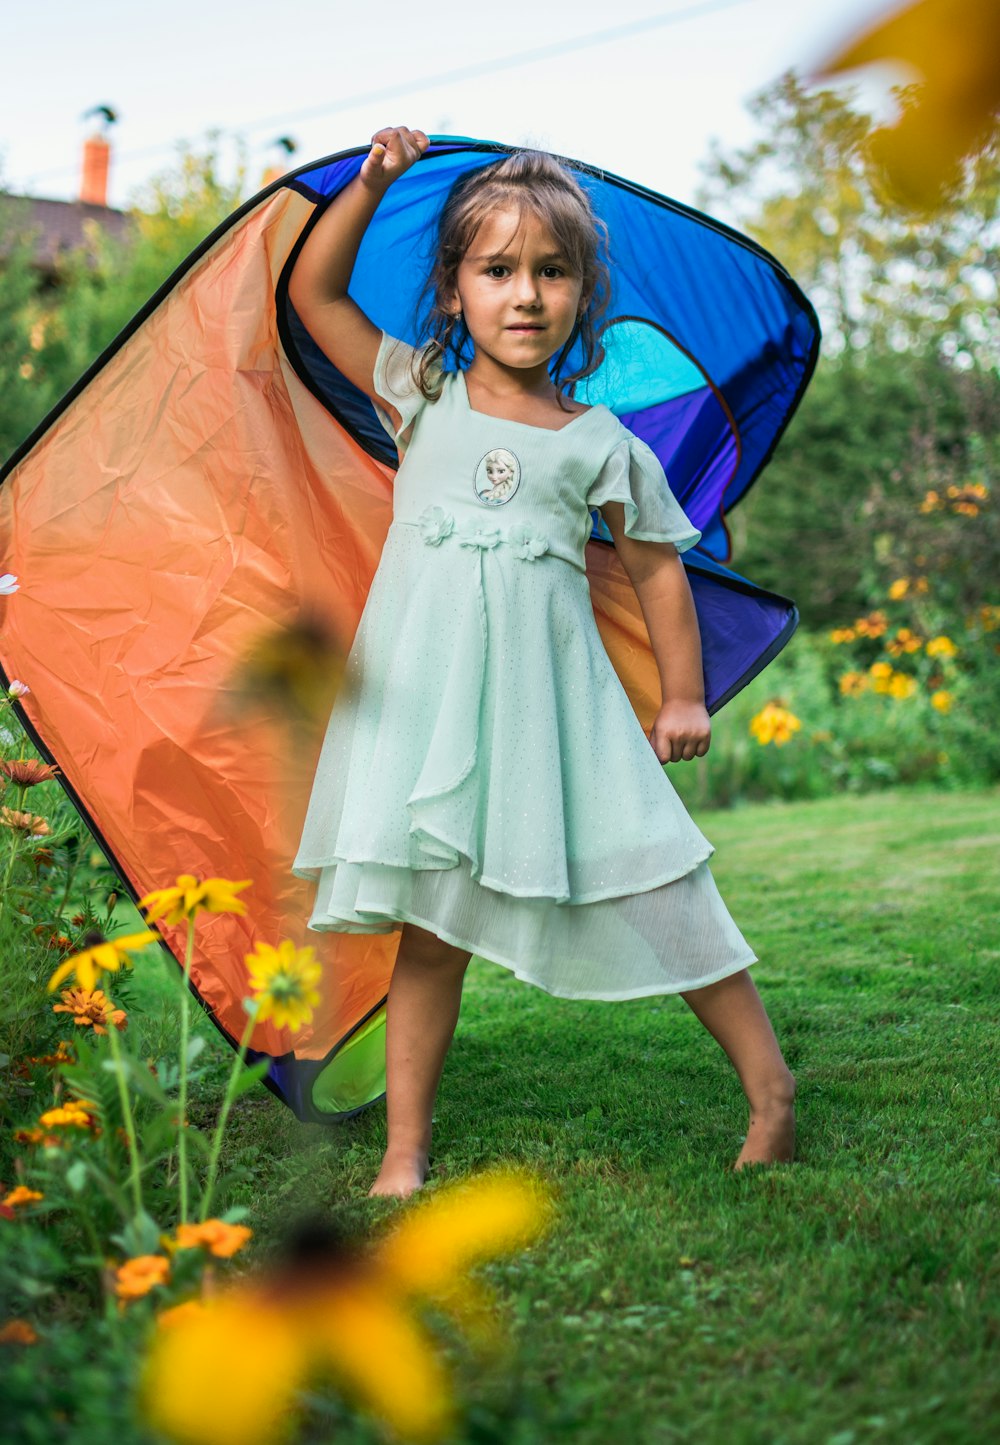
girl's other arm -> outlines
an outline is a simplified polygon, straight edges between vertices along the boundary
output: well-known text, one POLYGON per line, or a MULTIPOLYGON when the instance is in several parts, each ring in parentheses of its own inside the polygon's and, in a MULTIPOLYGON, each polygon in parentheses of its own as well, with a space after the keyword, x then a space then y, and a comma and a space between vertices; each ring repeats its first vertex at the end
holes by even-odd
POLYGON ((369 223, 389 185, 414 164, 430 143, 422 131, 390 126, 375 133, 371 150, 358 174, 328 206, 311 231, 296 261, 288 287, 292 305, 317 344, 341 373, 368 396, 377 400, 399 420, 394 408, 374 392, 372 377, 381 337, 380 331, 347 293, 358 250, 369 223))
POLYGON ((623 565, 630 578, 640 604, 657 665, 661 687, 662 703, 649 736, 660 763, 688 760, 705 755, 710 745, 711 723, 705 704, 701 641, 697 614, 684 567, 672 543, 643 541, 625 536, 625 510, 622 502, 606 502, 601 508, 623 565))

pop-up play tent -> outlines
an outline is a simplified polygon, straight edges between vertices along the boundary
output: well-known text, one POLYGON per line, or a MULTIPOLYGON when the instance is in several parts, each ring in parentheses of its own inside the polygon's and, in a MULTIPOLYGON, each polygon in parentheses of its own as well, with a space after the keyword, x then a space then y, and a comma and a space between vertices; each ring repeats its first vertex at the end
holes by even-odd
MULTIPOLYGON (((293 1034, 268 1022, 256 1027, 249 1058, 269 1058, 268 1087, 304 1121, 343 1121, 380 1098, 385 1090, 384 1003, 400 935, 314 934, 306 928, 313 887, 290 873, 323 731, 291 743, 277 715, 225 707, 238 666, 260 637, 310 614, 350 644, 390 525, 396 453, 370 402, 322 354, 289 304, 287 283, 301 245, 326 205, 359 172, 367 145, 300 167, 251 198, 197 247, 12 456, 0 473, 0 570, 18 574, 19 591, 0 599, 0 657, 5 688, 16 677, 31 688, 16 710, 41 755, 59 767, 63 786, 134 899, 188 874, 249 880, 246 915, 201 915, 190 985, 203 1006, 234 1047, 245 1023, 246 955, 258 941, 312 943, 323 965, 322 1001, 310 1025, 293 1034)), ((701 627, 707 709, 715 713, 776 656, 798 625, 795 604, 731 571, 725 516, 759 477, 804 393, 816 362, 820 332, 813 308, 785 269, 759 245, 710 217, 615 175, 570 161, 612 237, 613 292, 602 337, 607 359, 575 396, 608 405, 658 455, 676 497, 703 537, 682 555, 701 627)), ((388 190, 361 245, 350 292, 376 325, 415 344, 423 339, 415 309, 439 209, 456 178, 511 151, 509 145, 436 136, 421 159, 388 190)), ((608 654, 646 731, 658 703, 657 671, 638 603, 598 513, 586 560, 595 615, 608 654)), ((183 960, 184 929, 162 927, 164 946, 183 960)))

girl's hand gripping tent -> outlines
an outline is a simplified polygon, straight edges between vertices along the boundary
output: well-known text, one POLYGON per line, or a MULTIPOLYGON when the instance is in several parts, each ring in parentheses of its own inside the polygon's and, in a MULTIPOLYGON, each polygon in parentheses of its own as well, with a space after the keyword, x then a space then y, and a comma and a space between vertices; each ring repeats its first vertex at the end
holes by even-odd
MULTIPOLYGON (((242 1035, 247 953, 260 941, 305 940, 310 887, 290 872, 322 734, 294 746, 273 717, 242 714, 230 704, 239 664, 257 641, 307 614, 320 618, 348 644, 360 617, 390 521, 397 455, 370 402, 319 351, 288 303, 288 278, 312 221, 361 168, 368 146, 300 167, 249 200, 198 247, 9 460, 0 474, 0 570, 17 573, 21 588, 2 600, 2 677, 29 683, 18 713, 43 756, 60 765, 64 786, 136 899, 182 873, 254 879, 246 917, 219 914, 200 935, 191 986, 231 1044, 242 1035)), ((724 513, 740 500, 763 469, 806 388, 820 345, 816 315, 786 270, 758 245, 705 215, 617 177, 571 162, 611 234, 613 293, 602 338, 607 360, 575 395, 605 404, 656 453, 701 541, 682 555, 701 625, 707 708, 716 712, 781 650, 798 624, 795 604, 731 571, 724 513)), ((304 1120, 345 1119, 384 1093, 384 1002, 400 935, 308 934, 325 964, 326 989, 312 1024, 293 1035, 266 1022, 256 1029, 250 1056, 271 1058, 268 1086, 304 1120)), ((414 344, 422 339, 413 313, 439 207, 458 175, 512 149, 466 138, 439 137, 385 195, 361 245, 350 293, 377 326, 414 344)), ((596 512, 587 563, 595 616, 609 656, 646 731, 659 703, 657 672, 638 601, 596 512)), ((164 931, 171 951, 184 958, 180 928, 164 931)))

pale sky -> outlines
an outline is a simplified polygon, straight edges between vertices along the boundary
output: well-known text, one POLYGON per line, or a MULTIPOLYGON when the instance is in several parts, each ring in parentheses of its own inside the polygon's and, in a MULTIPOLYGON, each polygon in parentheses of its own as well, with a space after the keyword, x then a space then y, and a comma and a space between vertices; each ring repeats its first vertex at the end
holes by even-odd
MULTIPOLYGON (((299 144, 285 170, 362 143, 385 124, 538 147, 597 165, 690 204, 713 136, 729 151, 758 137, 747 99, 791 66, 802 75, 839 42, 900 5, 900 0, 621 0, 575 0, 571 6, 512 0, 489 4, 438 0, 432 5, 393 0, 351 5, 319 0, 242 0, 238 6, 183 0, 137 6, 134 0, 53 0, 33 5, 4 0, 4 78, 0 101, 0 186, 14 193, 70 200, 77 198, 82 141, 97 125, 83 113, 101 103, 118 111, 108 203, 122 208, 150 176, 176 164, 181 140, 201 151, 216 128, 222 174, 232 177, 237 134, 247 142, 252 194, 266 166, 282 159, 273 142, 288 134, 299 144)), ((857 87, 857 104, 886 120, 895 113, 888 87, 917 77, 902 70, 878 67, 842 80, 835 88, 857 87)))

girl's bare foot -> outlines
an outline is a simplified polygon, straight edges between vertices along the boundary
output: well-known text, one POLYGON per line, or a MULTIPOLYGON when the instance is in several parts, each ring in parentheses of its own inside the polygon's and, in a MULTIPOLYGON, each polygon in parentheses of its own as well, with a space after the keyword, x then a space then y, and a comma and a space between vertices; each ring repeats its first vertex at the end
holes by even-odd
POLYGON ((733 1168, 735 1172, 750 1164, 766 1164, 793 1161, 795 1143, 794 1084, 790 1093, 783 1093, 769 1099, 756 1108, 752 1108, 746 1140, 733 1168))
POLYGON ((428 1169, 428 1155, 426 1151, 412 1151, 391 1153, 387 1149, 379 1173, 368 1193, 369 1197, 379 1195, 405 1197, 420 1188, 426 1180, 428 1169))

